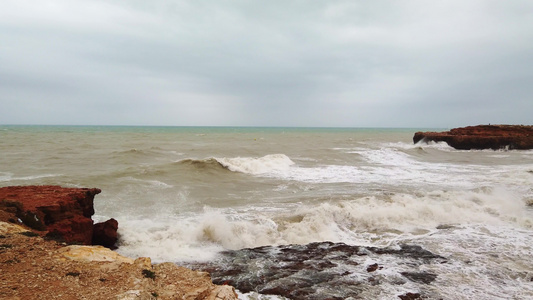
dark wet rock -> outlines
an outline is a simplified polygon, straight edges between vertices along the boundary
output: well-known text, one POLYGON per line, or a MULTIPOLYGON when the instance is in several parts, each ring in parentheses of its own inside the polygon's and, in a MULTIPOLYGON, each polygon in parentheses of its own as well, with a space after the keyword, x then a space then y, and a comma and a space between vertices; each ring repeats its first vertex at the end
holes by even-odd
POLYGON ((417 293, 413 293, 409 292, 403 295, 397 296, 402 300, 410 300, 421 299, 421 294, 417 293))
POLYGON ((436 227, 436 229, 443 230, 449 229, 453 229, 457 228, 457 227, 451 224, 441 224, 436 227))
POLYGON ((428 284, 434 281, 437 277, 437 275, 432 273, 422 272, 401 272, 402 275, 411 280, 417 282, 421 283, 428 284))
POLYGON ((385 248, 354 246, 341 243, 322 242, 303 245, 269 246, 223 252, 220 258, 212 262, 192 264, 186 266, 209 272, 215 284, 229 284, 246 293, 252 291, 263 294, 272 294, 279 295, 292 299, 346 299, 350 297, 361 298, 363 293, 369 289, 379 289, 380 285, 385 283, 393 285, 404 284, 407 280, 416 284, 420 283, 427 284, 436 279, 436 274, 420 272, 420 265, 441 263, 447 259, 443 257, 432 253, 416 245, 404 245, 394 248, 385 248), (381 270, 392 264, 403 271, 396 273, 389 270, 383 274, 381 270), (368 266, 368 259, 378 262, 368 266))
POLYGON ((366 270, 368 271, 366 272, 373 272, 377 270, 379 266, 378 265, 376 262, 375 264, 369 265, 366 270))

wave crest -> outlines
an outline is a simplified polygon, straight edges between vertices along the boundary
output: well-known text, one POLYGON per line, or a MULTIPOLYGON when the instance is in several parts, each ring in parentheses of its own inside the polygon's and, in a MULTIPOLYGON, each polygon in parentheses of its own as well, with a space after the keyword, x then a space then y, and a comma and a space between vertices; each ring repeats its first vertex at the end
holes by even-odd
POLYGON ((195 167, 193 168, 205 170, 208 169, 216 170, 227 169, 224 165, 220 163, 217 159, 213 158, 209 158, 205 159, 185 159, 178 162, 178 164, 188 166, 195 167))
POLYGON ((256 175, 287 170, 292 165, 294 165, 294 163, 290 158, 283 154, 271 154, 259 158, 247 157, 225 158, 217 158, 216 160, 223 166, 232 171, 237 172, 249 174, 256 175))
POLYGON ((179 164, 193 167, 197 169, 206 170, 218 170, 222 169, 245 174, 258 175, 283 171, 287 170, 294 163, 290 158, 283 154, 271 154, 261 157, 249 157, 217 158, 195 159, 186 159, 176 162, 179 164))

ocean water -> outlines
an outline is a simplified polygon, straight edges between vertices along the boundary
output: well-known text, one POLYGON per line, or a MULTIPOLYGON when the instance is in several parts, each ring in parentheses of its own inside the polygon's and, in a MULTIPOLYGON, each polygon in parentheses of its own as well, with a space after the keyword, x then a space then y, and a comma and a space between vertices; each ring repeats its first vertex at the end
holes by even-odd
MULTIPOLYGON (((155 262, 169 261, 184 264, 217 260, 222 251, 257 247, 296 244, 301 245, 327 241, 359 246, 393 248, 406 244, 417 245, 447 259, 445 263, 426 265, 419 267, 438 276, 430 284, 407 281, 369 285, 366 292, 369 298, 396 299, 404 292, 420 292, 428 299, 533 299, 533 151, 458 151, 442 143, 413 145, 412 137, 416 129, 282 128, 46 126, 0 126, 0 186, 53 184, 68 187, 98 187, 103 192, 95 197, 96 222, 113 217, 119 221, 119 253, 132 257, 149 256, 155 262)), ((378 262, 385 267, 377 271, 383 276, 402 267, 393 259, 378 262)), ((246 299, 281 299, 253 292, 240 295, 246 299)))

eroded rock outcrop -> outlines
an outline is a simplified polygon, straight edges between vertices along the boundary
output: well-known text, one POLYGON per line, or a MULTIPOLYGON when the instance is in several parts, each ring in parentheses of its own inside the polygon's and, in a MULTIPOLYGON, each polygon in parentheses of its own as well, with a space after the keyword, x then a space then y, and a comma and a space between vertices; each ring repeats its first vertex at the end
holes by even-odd
MULTIPOLYGON (((58 186, 11 186, 0 188, 0 210, 4 211, 3 219, 7 218, 13 222, 21 222, 25 225, 50 237, 69 243, 91 245, 93 240, 93 222, 91 218, 94 213, 94 197, 102 191, 96 188, 66 188, 58 186)), ((119 224, 112 222, 101 227, 99 240, 105 240, 106 244, 99 243, 109 247, 109 243, 116 237, 116 230, 119 224), (102 236, 106 234, 111 236, 102 236)))
POLYGON ((122 256, 111 250, 100 246, 85 246, 75 245, 62 247, 54 241, 47 241, 20 226, 0 221, 0 262, 2 266, 0 274, 0 299, 149 299, 233 300, 238 298, 232 286, 213 284, 208 273, 195 271, 170 263, 152 264, 149 258, 141 258, 133 259, 122 256))
POLYGON ((515 125, 479 125, 460 128, 456 128, 446 132, 416 132, 413 138, 415 144, 421 141, 429 142, 432 141, 439 142, 443 141, 452 147, 460 150, 483 149, 516 149, 520 150, 533 149, 533 126, 515 125))

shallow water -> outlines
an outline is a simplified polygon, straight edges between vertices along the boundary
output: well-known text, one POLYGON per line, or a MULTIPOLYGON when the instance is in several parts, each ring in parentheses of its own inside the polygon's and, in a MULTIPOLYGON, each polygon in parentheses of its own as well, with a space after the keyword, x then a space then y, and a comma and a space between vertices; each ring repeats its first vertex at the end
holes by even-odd
MULTIPOLYGON (((396 299, 400 293, 422 291, 429 297, 452 299, 485 299, 490 298, 521 299, 533 296, 531 256, 533 249, 533 172, 533 151, 457 151, 444 144, 411 144, 415 129, 230 128, 177 127, 0 126, 0 185, 56 184, 71 187, 99 187, 103 192, 95 198, 96 220, 114 217, 119 221, 120 253, 131 256, 150 256, 156 262, 173 261, 181 264, 219 260, 221 251, 257 247, 330 241, 368 247, 398 247, 402 244, 418 245, 447 259, 447 263, 423 266, 439 276, 429 284, 412 283, 396 286, 381 285, 368 288, 369 295, 384 299, 396 299)), ((400 262, 391 258, 382 272, 383 276, 399 268, 400 262)))

